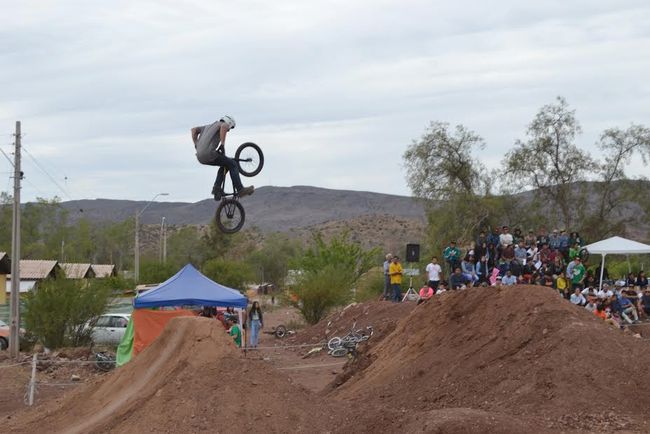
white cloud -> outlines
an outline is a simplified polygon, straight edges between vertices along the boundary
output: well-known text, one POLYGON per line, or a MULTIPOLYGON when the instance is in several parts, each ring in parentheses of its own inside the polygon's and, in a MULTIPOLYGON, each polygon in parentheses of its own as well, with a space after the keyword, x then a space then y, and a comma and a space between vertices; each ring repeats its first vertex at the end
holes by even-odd
MULTIPOLYGON (((650 8, 644 0, 523 3, 507 0, 498 2, 364 1, 199 1, 119 1, 108 4, 80 1, 46 2, 31 0, 5 5, 0 21, 0 138, 0 145, 6 152, 15 120, 22 119, 26 146, 50 173, 76 198, 93 197, 145 199, 162 190, 171 192, 169 200, 198 200, 208 196, 215 170, 195 162, 188 128, 210 122, 226 111, 236 115, 239 125, 229 140, 229 150, 247 139, 260 143, 267 156, 266 169, 251 183, 282 185, 302 184, 408 194, 400 157, 412 138, 418 138, 432 119, 464 124, 484 137, 488 145, 480 157, 494 168, 516 138, 523 138, 526 126, 540 106, 563 94, 576 111, 585 133, 578 140, 591 149, 603 128, 648 122, 650 59, 644 54, 650 51, 650 8)), ((63 193, 26 158, 25 171, 30 183, 25 185, 23 198, 63 193)), ((1 158, 0 174, 10 171, 7 161, 1 158)), ((640 174, 643 169, 637 163, 629 173, 640 174)))

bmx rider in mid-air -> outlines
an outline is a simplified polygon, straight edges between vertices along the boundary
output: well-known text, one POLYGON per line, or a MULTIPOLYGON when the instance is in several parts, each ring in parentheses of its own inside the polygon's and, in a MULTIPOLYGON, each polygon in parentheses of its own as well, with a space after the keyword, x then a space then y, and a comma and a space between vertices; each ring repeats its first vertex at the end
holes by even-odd
POLYGON ((222 189, 226 169, 229 171, 235 193, 241 197, 254 193, 254 186, 244 187, 241 181, 238 165, 234 159, 226 157, 225 152, 225 142, 228 131, 235 128, 236 123, 233 117, 228 115, 224 115, 217 121, 211 124, 192 128, 191 133, 196 151, 196 157, 201 164, 215 166, 220 166, 212 191, 215 200, 219 201, 225 193, 222 189))

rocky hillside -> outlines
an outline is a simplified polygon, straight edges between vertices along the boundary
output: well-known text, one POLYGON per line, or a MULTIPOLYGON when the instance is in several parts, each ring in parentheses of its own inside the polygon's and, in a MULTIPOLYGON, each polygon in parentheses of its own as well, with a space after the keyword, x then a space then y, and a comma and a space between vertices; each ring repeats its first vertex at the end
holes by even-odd
MULTIPOLYGON (((330 222, 337 222, 371 216, 386 216, 409 221, 425 222, 425 213, 423 204, 409 197, 367 192, 328 189, 304 186, 292 187, 260 187, 253 195, 242 200, 246 212, 247 228, 255 227, 262 232, 278 232, 298 231, 330 222)), ((213 218, 217 203, 210 199, 194 203, 157 202, 150 205, 141 217, 142 224, 159 224, 163 215, 169 225, 206 224, 213 218)), ((131 201, 98 199, 63 202, 63 207, 69 210, 71 218, 85 217, 93 221, 105 221, 116 222, 133 217, 136 211, 142 209, 147 203, 143 201, 131 201)))

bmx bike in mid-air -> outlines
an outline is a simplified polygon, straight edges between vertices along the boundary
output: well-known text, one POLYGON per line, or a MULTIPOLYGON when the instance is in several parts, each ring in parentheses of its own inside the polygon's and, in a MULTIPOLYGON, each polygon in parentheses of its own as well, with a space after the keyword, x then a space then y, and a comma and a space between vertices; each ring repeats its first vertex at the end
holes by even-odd
MULTIPOLYGON (((226 193, 224 188, 226 178, 227 168, 225 173, 220 187, 223 192, 222 198, 217 208, 215 218, 217 226, 223 233, 231 234, 239 231, 243 227, 245 220, 245 211, 243 205, 240 203, 238 194, 234 192, 230 193, 226 193)), ((264 164, 264 156, 259 146, 251 142, 247 142, 242 144, 237 148, 234 159, 239 167, 240 174, 247 177, 252 177, 260 173, 264 164)))

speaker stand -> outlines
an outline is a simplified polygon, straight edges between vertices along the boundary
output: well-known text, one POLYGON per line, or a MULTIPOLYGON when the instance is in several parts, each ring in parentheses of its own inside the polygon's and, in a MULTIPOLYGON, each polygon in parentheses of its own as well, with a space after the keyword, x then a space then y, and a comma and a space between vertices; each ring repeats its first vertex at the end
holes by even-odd
POLYGON ((408 299, 410 301, 416 301, 419 299, 419 295, 415 290, 412 285, 412 275, 409 279, 409 287, 407 291, 403 297, 402 302, 403 302, 408 299))

